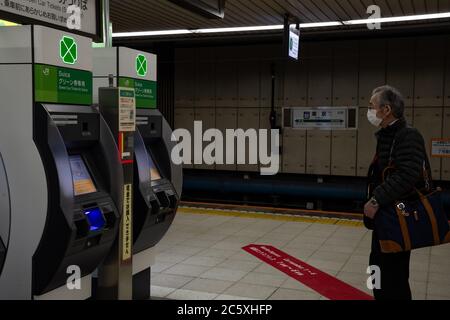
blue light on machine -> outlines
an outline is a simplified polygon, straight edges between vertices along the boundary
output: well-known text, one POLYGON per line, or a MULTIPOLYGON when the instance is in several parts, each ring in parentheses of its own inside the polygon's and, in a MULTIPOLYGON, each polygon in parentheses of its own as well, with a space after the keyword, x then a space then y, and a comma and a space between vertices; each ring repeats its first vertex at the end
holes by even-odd
POLYGON ((100 230, 104 227, 106 222, 103 215, 101 210, 98 208, 93 208, 95 209, 90 209, 83 212, 86 216, 90 225, 90 231, 96 231, 100 230))

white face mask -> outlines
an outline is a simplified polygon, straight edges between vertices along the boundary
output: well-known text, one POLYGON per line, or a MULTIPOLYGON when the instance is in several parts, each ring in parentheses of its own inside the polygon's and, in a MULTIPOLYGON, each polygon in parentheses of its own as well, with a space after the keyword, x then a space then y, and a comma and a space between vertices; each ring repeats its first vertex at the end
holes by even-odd
POLYGON ((382 123, 383 119, 378 118, 377 115, 377 111, 374 109, 369 109, 367 115, 368 121, 373 125, 377 127, 380 127, 381 123, 382 123))

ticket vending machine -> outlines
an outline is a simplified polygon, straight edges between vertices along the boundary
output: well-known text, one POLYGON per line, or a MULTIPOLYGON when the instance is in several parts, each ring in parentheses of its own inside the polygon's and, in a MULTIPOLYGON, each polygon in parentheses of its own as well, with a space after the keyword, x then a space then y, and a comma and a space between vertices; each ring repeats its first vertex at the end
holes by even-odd
POLYGON ((117 186, 121 185, 121 164, 115 155, 117 149, 114 138, 104 120, 92 105, 92 43, 90 39, 40 26, 20 26, 0 29, 0 209, 0 235, 5 249, 3 269, 0 275, 0 299, 88 299, 91 295, 91 275, 108 253, 116 237, 120 219, 120 214, 114 201, 117 186))
POLYGON ((164 236, 173 222, 181 195, 182 187, 182 167, 174 164, 171 160, 171 153, 176 144, 172 140, 172 129, 161 113, 157 109, 156 97, 157 83, 157 59, 156 55, 122 47, 94 49, 94 88, 107 86, 109 77, 113 76, 115 86, 134 88, 136 95, 136 124, 137 128, 134 141, 135 154, 134 177, 133 254, 133 299, 148 299, 150 295, 150 269, 154 259, 154 247, 164 236))
POLYGON ((9 236, 10 217, 9 194, 5 168, 3 162, 2 157, 0 152, 0 220, 3 224, 0 224, 0 275, 1 275, 6 254, 6 250, 7 240, 9 236))

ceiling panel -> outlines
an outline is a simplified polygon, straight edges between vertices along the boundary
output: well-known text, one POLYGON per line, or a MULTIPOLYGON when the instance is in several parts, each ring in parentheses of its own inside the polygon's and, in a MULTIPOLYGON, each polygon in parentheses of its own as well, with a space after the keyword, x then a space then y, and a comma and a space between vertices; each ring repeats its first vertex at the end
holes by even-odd
POLYGON ((284 15, 288 13, 305 23, 357 19, 368 17, 366 11, 368 6, 374 4, 380 5, 382 16, 395 16, 444 12, 450 12, 450 0, 226 0, 225 19, 208 19, 190 12, 166 0, 111 0, 111 18, 114 28, 114 32, 145 31, 176 29, 189 29, 248 26, 282 24, 284 15))
POLYGON ((450 0, 439 0, 438 3, 439 8, 439 12, 448 12, 450 7, 450 0))
POLYGON ((404 15, 414 15, 415 13, 415 8, 413 4, 413 0, 397 0, 399 3, 404 15))
POLYGON ((391 10, 391 15, 393 16, 397 16, 404 15, 404 12, 402 7, 400 3, 401 2, 397 0, 393 0, 391 1, 387 1, 389 6, 391 10))

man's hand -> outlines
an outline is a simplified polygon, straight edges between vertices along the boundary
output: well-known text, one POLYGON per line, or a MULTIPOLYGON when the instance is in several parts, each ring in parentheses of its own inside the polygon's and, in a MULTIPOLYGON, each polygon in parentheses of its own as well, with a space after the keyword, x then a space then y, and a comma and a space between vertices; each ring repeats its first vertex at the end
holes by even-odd
POLYGON ((375 205, 370 201, 368 202, 367 202, 364 208, 364 213, 368 218, 373 219, 374 219, 379 209, 379 205, 375 205))

